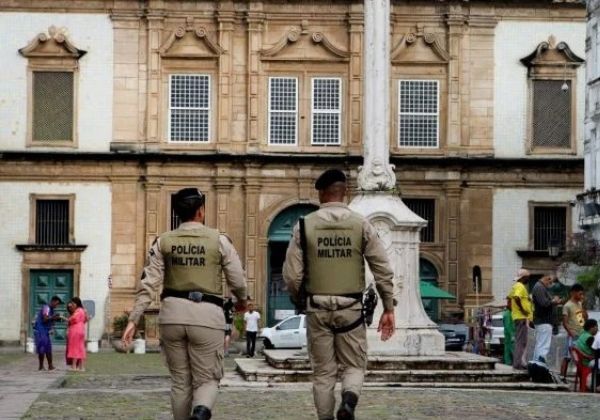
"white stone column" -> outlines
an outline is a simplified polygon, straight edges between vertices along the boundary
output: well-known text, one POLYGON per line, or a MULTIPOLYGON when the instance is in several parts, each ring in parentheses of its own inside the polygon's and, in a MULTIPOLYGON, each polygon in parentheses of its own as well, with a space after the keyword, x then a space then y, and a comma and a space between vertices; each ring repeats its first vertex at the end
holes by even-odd
POLYGON ((358 184, 360 190, 371 191, 391 190, 395 188, 396 179, 393 165, 389 165, 389 139, 390 127, 389 123, 390 41, 390 5, 389 0, 365 0, 364 7, 365 22, 364 29, 364 111, 363 134, 364 160, 363 166, 359 167, 358 184))
MULTIPOLYGON (((377 326, 383 305, 378 305, 373 324, 367 331, 369 354, 396 356, 440 355, 444 353, 444 337, 427 315, 421 301, 419 283, 419 232, 427 223, 405 206, 395 190, 396 180, 393 165, 389 164, 390 123, 389 119, 390 59, 390 0, 365 0, 364 93, 364 165, 359 168, 358 182, 359 192, 350 204, 351 208, 369 219, 377 229, 386 247, 394 272, 394 296, 397 303, 395 307, 396 331, 393 337, 385 342, 380 341, 377 326)), ((372 283, 372 275, 367 269, 367 281, 372 283)))

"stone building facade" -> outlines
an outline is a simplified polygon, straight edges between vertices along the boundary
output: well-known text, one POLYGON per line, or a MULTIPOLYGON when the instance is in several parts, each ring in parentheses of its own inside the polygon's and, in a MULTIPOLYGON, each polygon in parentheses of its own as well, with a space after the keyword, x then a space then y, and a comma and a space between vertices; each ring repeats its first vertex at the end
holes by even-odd
POLYGON ((585 172, 584 193, 578 195, 579 225, 585 231, 589 232, 590 236, 597 241, 600 240, 600 141, 598 135, 600 127, 600 33, 597 28, 600 21, 600 2, 596 0, 587 1, 588 19, 587 23, 586 54, 587 63, 586 70, 586 105, 584 150, 585 172))
MULTIPOLYGON (((290 308, 281 280, 281 263, 293 221, 318 203, 312 183, 321 171, 334 165, 349 173, 354 191, 357 169, 362 160, 363 117, 363 59, 364 17, 362 0, 298 1, 31 0, 18 2, 0 0, 0 27, 10 42, 0 45, 6 75, 0 78, 0 208, 16 216, 1 228, 0 251, 8 265, 1 282, 7 285, 16 305, 0 307, 0 315, 13 322, 0 327, 0 341, 24 340, 28 332, 28 319, 39 289, 30 282, 45 269, 71 272, 70 293, 96 301, 98 315, 92 324, 98 336, 108 320, 130 307, 147 249, 157 235, 177 225, 171 209, 170 195, 182 187, 197 186, 207 195, 207 224, 230 235, 247 269, 250 295, 271 321, 285 315, 290 308), (68 207, 67 239, 49 245, 38 237, 45 225, 40 209, 57 204, 68 207)), ((457 297, 442 304, 426 303, 436 318, 505 296, 517 267, 524 265, 540 276, 555 268, 547 250, 551 241, 563 243, 576 227, 576 217, 568 202, 583 186, 583 151, 585 8, 577 1, 442 1, 392 0, 390 150, 402 199, 430 223, 421 238, 421 276, 457 297)))

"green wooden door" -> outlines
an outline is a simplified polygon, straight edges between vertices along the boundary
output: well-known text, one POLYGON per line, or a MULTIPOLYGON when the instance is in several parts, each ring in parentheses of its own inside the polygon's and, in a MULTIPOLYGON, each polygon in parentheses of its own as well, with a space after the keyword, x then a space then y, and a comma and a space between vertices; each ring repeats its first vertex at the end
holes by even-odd
MULTIPOLYGON (((31 270, 30 275, 30 303, 29 308, 30 324, 30 337, 32 333, 31 323, 43 305, 49 303, 52 296, 59 296, 64 302, 56 308, 55 312, 66 315, 66 303, 70 300, 73 295, 73 273, 69 270, 31 270)), ((64 344, 66 339, 66 322, 55 322, 55 333, 52 337, 52 341, 57 344, 64 344)))
POLYGON ((291 238, 293 228, 299 218, 319 208, 309 204, 302 204, 290 207, 278 214, 271 224, 268 232, 269 240, 268 260, 267 309, 267 326, 271 326, 278 321, 295 312, 294 307, 290 300, 289 294, 282 276, 282 268, 288 244, 291 238))

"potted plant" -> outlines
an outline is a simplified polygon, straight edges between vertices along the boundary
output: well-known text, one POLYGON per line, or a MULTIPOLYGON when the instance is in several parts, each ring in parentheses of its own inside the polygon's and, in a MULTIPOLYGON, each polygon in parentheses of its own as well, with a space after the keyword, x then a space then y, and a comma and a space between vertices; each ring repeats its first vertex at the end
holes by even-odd
MULTIPOLYGON (((123 346, 121 339, 124 332, 129 321, 128 314, 124 312, 124 314, 117 316, 113 319, 112 326, 112 338, 111 340, 113 348, 118 352, 130 352, 133 348, 133 342, 127 346, 123 346)), ((140 336, 139 335, 136 331, 136 336, 140 336)))

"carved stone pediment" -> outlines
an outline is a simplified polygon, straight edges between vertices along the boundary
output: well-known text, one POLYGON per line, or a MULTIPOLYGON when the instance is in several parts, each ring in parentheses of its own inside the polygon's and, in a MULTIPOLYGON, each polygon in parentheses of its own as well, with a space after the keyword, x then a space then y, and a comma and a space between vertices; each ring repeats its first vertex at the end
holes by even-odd
POLYGON ((21 55, 28 58, 71 58, 77 60, 87 53, 77 48, 69 41, 65 28, 58 28, 52 26, 48 28, 48 33, 40 33, 26 46, 18 50, 21 55))
POLYGON ((425 32, 422 27, 417 27, 417 31, 412 33, 405 34, 391 52, 392 62, 396 64, 409 63, 415 64, 448 63, 450 59, 449 53, 443 48, 438 39, 437 35, 433 33, 425 32))
POLYGON ((186 26, 181 26, 175 29, 169 36, 159 50, 161 57, 172 58, 217 58, 226 51, 208 36, 208 31, 203 27, 194 27, 192 18, 188 18, 186 22, 186 26))
POLYGON ((348 61, 350 56, 348 51, 334 45, 327 37, 324 33, 316 31, 309 31, 306 27, 306 23, 303 22, 302 29, 294 28, 289 30, 271 47, 261 50, 260 53, 262 60, 285 61, 348 61))
POLYGON ((562 69, 571 71, 583 64, 585 60, 576 55, 570 48, 566 42, 561 42, 557 43, 554 36, 550 36, 548 41, 541 42, 532 53, 520 60, 522 64, 528 68, 529 75, 535 75, 539 73, 553 69, 558 70, 562 69))

